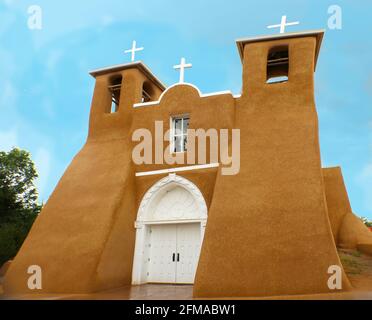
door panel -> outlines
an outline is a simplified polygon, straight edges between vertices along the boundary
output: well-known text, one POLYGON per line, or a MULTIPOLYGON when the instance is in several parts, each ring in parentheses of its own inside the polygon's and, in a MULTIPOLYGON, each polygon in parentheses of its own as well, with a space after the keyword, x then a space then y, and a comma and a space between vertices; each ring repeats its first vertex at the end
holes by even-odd
POLYGON ((176 267, 176 283, 194 283, 195 274, 199 258, 200 250, 200 224, 191 223, 193 224, 177 224, 177 254, 176 258, 177 262, 176 267))
POLYGON ((173 255, 176 251, 176 243, 177 239, 176 234, 177 230, 176 225, 168 225, 154 225, 150 227, 150 251, 149 258, 150 256, 148 276, 148 282, 169 283, 176 283, 176 272, 175 263, 173 260, 173 255))
POLYGON ((157 283, 194 283, 194 279, 200 252, 200 223, 186 223, 184 224, 168 224, 154 225, 150 226, 150 239, 148 269, 148 282, 157 283))

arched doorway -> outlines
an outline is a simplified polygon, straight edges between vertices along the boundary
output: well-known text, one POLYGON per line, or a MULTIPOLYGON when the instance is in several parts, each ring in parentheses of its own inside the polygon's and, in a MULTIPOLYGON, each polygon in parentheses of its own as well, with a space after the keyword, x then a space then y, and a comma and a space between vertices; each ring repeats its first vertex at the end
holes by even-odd
POLYGON ((207 207, 203 196, 197 186, 188 180, 175 174, 171 174, 156 183, 147 191, 142 200, 139 208, 135 224, 136 230, 136 238, 132 277, 132 284, 153 283, 193 283, 197 266, 207 218, 207 207))

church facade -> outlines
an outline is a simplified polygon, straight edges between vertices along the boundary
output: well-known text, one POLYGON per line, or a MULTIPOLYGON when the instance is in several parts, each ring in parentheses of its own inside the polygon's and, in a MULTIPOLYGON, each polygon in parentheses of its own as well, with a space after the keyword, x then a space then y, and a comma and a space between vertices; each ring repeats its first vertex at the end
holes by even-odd
MULTIPOLYGON (((328 287, 329 267, 338 266, 342 273, 342 290, 350 290, 351 286, 343 270, 336 247, 355 248, 372 255, 372 235, 352 212, 340 168, 323 169, 321 165, 317 115, 314 98, 314 73, 324 32, 320 30, 236 40, 242 63, 242 94, 234 95, 229 91, 203 94, 192 84, 180 83, 167 88, 141 61, 91 71, 96 83, 92 101, 87 142, 68 167, 33 226, 21 249, 6 274, 4 287, 7 293, 31 292, 27 285, 29 265, 38 265, 42 271, 42 289, 36 291, 51 293, 72 293, 93 292, 126 285, 152 283, 193 284, 194 297, 242 297, 321 293, 333 291, 328 287), (210 147, 206 147, 206 158, 198 154, 195 164, 187 163, 189 140, 188 132, 192 129, 227 131, 239 130, 239 170, 231 174, 222 174, 228 162, 221 158, 222 153, 212 156, 210 147), (140 143, 149 151, 148 158, 152 161, 133 161, 133 152, 140 143), (159 134, 156 129, 158 121, 170 135, 160 149, 157 141, 163 141, 163 131, 159 134), (184 159, 183 163, 158 161, 165 154, 184 159), (153 139, 143 142, 135 133, 145 128, 153 139)), ((233 138, 225 139, 227 150, 234 153, 233 138)))

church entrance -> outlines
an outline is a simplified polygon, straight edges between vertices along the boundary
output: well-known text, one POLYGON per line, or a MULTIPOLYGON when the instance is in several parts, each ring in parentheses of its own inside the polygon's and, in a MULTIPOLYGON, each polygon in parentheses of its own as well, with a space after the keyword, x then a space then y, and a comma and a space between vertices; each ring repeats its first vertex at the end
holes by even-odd
POLYGON ((150 233, 149 242, 150 248, 148 274, 148 282, 157 283, 187 283, 192 284, 194 281, 195 274, 200 252, 200 226, 196 223, 182 223, 178 224, 154 225, 150 226, 150 233))
POLYGON ((207 208, 203 197, 199 189, 191 182, 183 177, 172 174, 159 181, 147 191, 141 202, 136 222, 136 239, 132 278, 132 284, 154 283, 193 284, 196 272, 207 219, 207 208))

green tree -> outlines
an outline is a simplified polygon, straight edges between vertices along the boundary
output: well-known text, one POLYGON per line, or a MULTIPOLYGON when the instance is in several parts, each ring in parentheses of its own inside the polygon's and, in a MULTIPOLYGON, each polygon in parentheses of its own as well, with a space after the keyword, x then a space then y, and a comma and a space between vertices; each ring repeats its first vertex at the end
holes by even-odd
POLYGON ((22 244, 30 229, 37 215, 40 211, 41 207, 37 202, 38 194, 34 182, 38 175, 28 152, 14 147, 10 152, 0 152, 0 266, 6 261, 14 257, 22 244))
POLYGON ((368 227, 372 227, 372 220, 371 222, 368 218, 364 217, 361 217, 362 222, 368 227))

